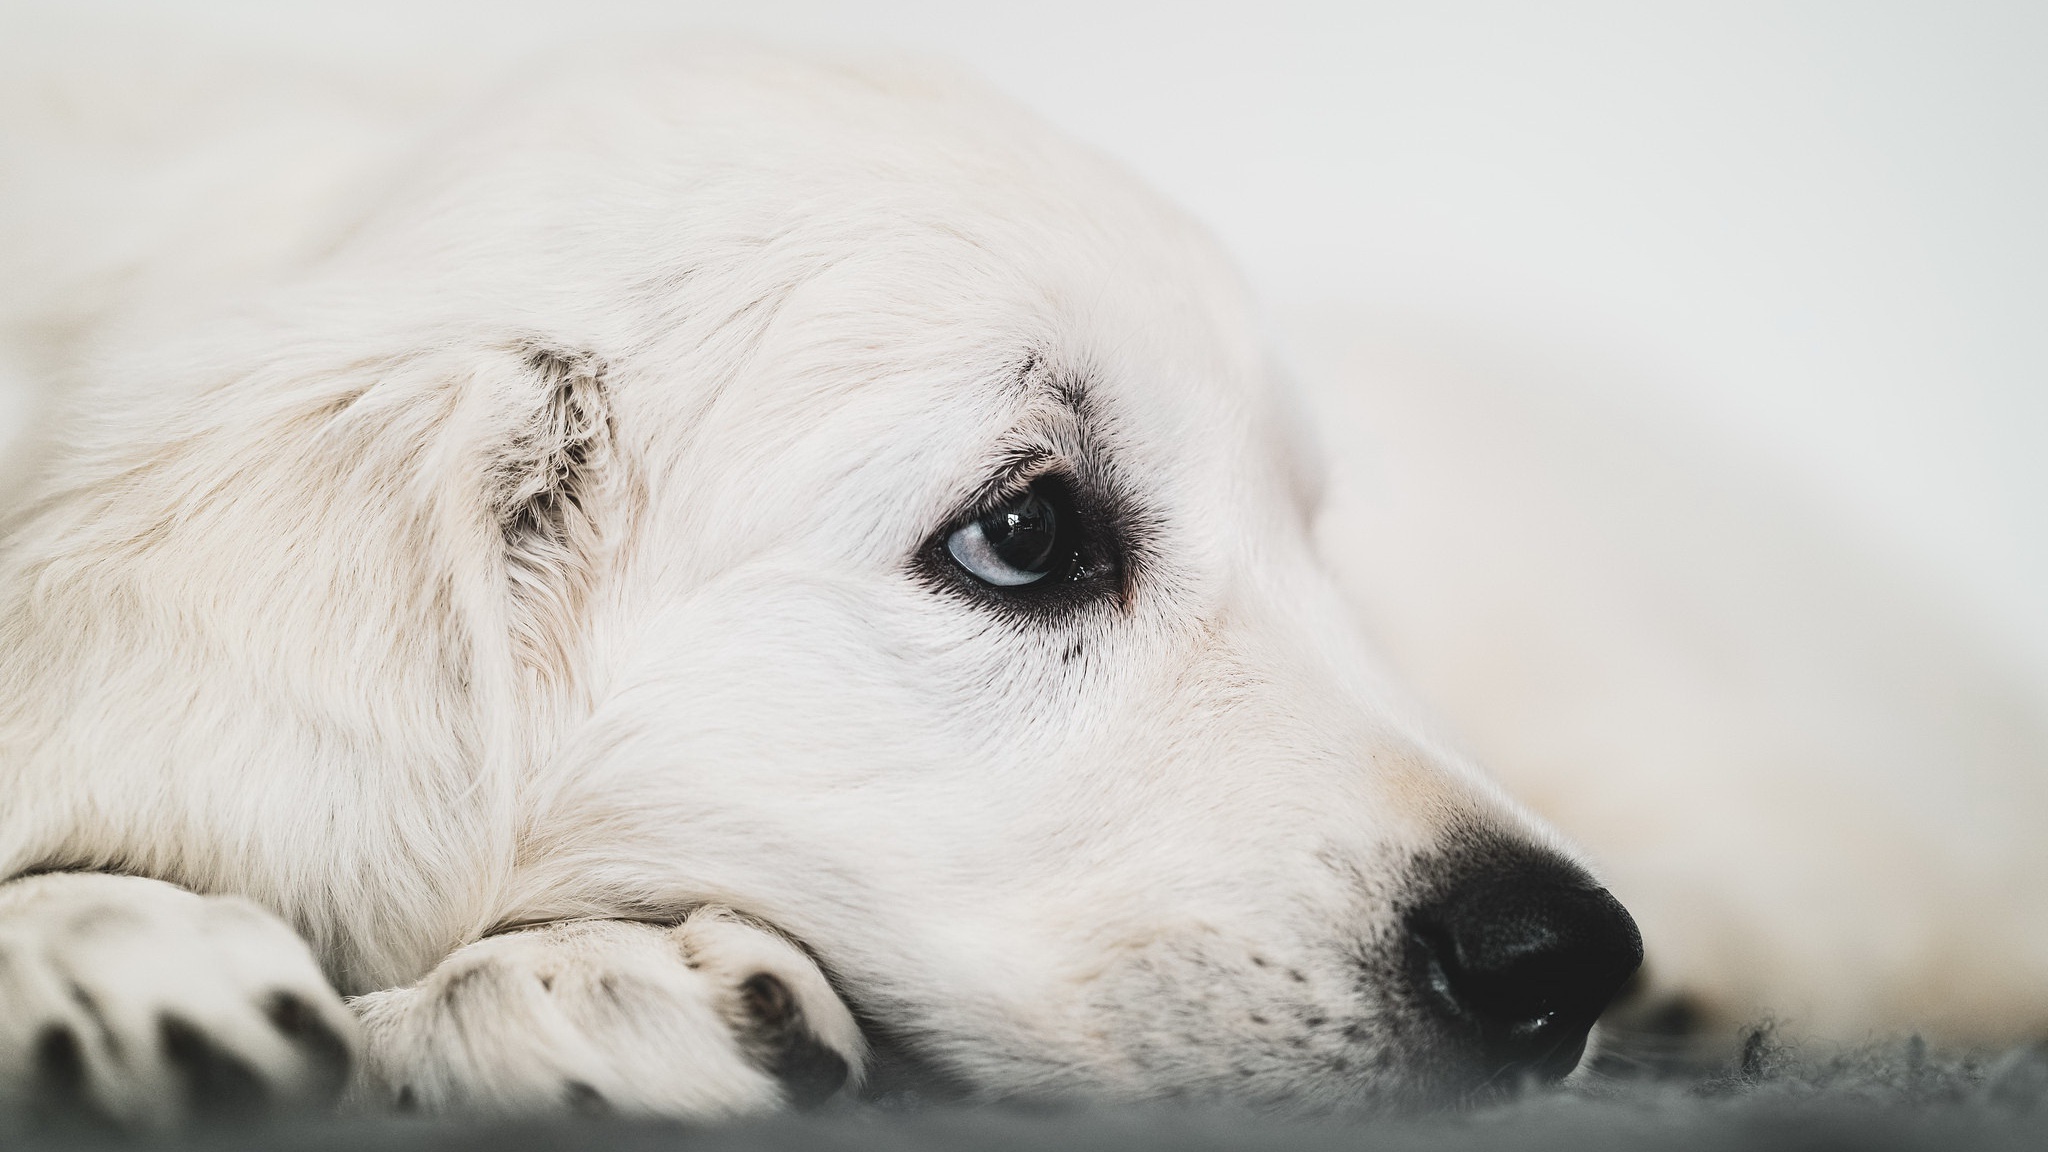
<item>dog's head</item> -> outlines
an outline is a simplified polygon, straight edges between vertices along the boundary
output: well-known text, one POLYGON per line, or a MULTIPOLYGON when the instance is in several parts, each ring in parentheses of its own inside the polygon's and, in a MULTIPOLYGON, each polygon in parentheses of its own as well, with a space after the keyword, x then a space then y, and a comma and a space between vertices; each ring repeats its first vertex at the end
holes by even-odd
POLYGON ((302 391, 324 421, 380 421, 425 445, 348 474, 387 503, 427 489, 478 503, 406 521, 412 543, 372 540, 337 562, 375 568, 382 550, 436 548, 447 573, 410 620, 462 615, 462 636, 434 649, 486 755, 514 747, 503 796, 520 831, 496 913, 508 920, 579 914, 663 914, 711 900, 761 916, 805 943, 876 1030, 976 1093, 1213 1094, 1331 1101, 1408 1096, 1572 1069, 1594 1018, 1640 959, 1634 925, 1549 834, 1419 726, 1371 660, 1310 546, 1316 475, 1237 280, 1204 233, 1108 164, 971 87, 913 72, 870 73, 718 50, 663 64, 611 61, 500 107, 447 142, 339 245, 297 316, 350 347, 401 341, 302 391))
POLYGON ((1371 661, 1309 545, 1317 478, 1235 277, 1200 230, 1106 164, 981 95, 920 78, 860 76, 758 61, 655 74, 653 105, 673 117, 604 162, 645 184, 626 219, 597 206, 587 219, 631 246, 635 275, 607 292, 620 315, 575 358, 607 426, 611 491, 586 509, 611 547, 582 611, 569 676, 596 699, 556 765, 561 797, 533 819, 537 887, 585 906, 714 899, 755 912, 805 941, 878 1028, 974 1089, 1340 1098, 1569 1071, 1593 1020, 1640 953, 1628 916, 1515 807, 1412 723, 1371 661))

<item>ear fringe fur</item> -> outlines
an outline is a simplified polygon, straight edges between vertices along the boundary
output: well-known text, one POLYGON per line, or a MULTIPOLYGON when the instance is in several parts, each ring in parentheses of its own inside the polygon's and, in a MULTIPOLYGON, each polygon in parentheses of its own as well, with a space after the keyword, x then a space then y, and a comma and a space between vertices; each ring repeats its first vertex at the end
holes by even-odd
POLYGON ((537 345, 526 348, 522 365, 535 376, 529 396, 535 397, 493 452, 486 479, 486 500, 501 535, 515 651, 535 669, 546 673, 564 669, 568 646, 607 540, 600 514, 615 483, 616 456, 603 359, 592 353, 537 345))

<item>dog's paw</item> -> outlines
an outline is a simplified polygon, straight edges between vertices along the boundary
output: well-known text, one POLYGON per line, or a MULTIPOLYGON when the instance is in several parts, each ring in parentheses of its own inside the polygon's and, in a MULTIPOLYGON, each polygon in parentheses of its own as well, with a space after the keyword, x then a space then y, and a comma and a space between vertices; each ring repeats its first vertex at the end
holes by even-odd
POLYGON ((784 937, 720 909, 704 907, 673 928, 619 920, 553 924, 487 938, 455 952, 417 985, 354 999, 365 1037, 364 1073, 355 1092, 360 1102, 405 1110, 491 1112, 605 1112, 709 1118, 819 1103, 860 1078, 865 1049, 855 1021, 811 960, 784 937))
POLYGON ((240 898, 204 897, 154 880, 101 874, 55 873, 0 884, 0 1118, 50 1123, 103 1121, 129 1129, 161 1129, 188 1121, 260 1116, 294 1108, 331 1106, 347 1083, 355 1034, 353 1020, 320 971, 306 944, 275 916, 240 898))

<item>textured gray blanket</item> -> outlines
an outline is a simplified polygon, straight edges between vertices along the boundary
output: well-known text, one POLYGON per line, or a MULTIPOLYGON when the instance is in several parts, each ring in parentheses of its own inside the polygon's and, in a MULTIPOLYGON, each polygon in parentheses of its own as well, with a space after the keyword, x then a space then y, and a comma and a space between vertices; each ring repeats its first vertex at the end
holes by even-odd
MULTIPOLYGON (((1393 1152, 1510 1149, 1784 1150, 1913 1149, 2048 1149, 2048 1042, 1991 1056, 1932 1052, 1915 1039, 1837 1055, 1801 1052, 1773 1043, 1767 1031, 1757 1031, 1728 1066, 1686 1073, 1611 1066, 1572 1089, 1539 1091, 1465 1110, 1381 1118, 1278 1119, 1200 1108, 1026 1111, 898 1104, 710 1127, 596 1120, 557 1124, 426 1121, 331 1121, 194 1134, 156 1146, 198 1150, 529 1152, 614 1148, 623 1152, 736 1152, 777 1149, 913 1152, 942 1149, 1073 1152, 1257 1149, 1365 1149, 1393 1152)), ((26 1149, 68 1149, 136 1145, 53 1131, 14 1145, 26 1149)))

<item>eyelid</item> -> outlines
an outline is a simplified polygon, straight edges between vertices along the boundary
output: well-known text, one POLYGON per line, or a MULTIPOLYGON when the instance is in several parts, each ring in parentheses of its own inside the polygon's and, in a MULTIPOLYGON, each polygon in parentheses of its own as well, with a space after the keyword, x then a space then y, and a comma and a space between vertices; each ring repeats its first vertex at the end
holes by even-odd
POLYGON ((1072 468, 1062 456, 1049 450, 1037 449, 1017 456, 1005 462, 976 497, 967 503, 967 511, 955 520, 956 524, 982 517, 1023 495, 1039 482, 1051 478, 1070 485, 1074 484, 1072 468))

